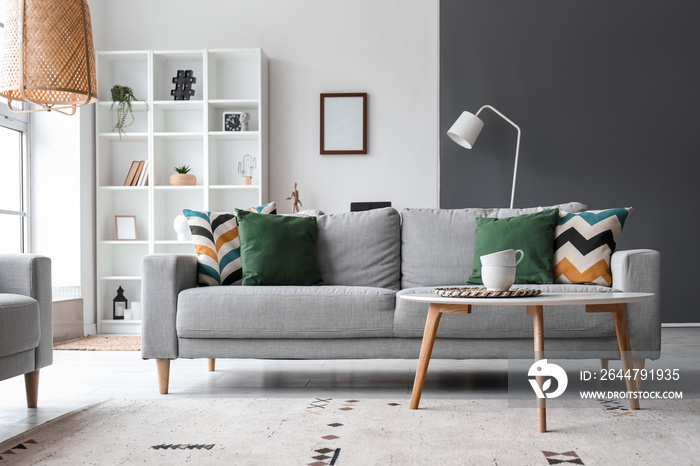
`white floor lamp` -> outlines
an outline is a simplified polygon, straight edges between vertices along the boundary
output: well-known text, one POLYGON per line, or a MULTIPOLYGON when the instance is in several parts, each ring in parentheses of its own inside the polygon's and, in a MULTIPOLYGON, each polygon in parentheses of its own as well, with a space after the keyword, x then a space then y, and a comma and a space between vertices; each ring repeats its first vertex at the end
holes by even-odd
POLYGON ((510 207, 512 210, 514 203, 514 197, 517 173, 521 131, 518 126, 499 111, 490 105, 484 105, 474 114, 464 111, 448 131, 447 134, 454 142, 467 149, 471 149, 478 137, 484 125, 482 120, 477 116, 486 108, 490 109, 517 129, 517 138, 511 196, 510 207))

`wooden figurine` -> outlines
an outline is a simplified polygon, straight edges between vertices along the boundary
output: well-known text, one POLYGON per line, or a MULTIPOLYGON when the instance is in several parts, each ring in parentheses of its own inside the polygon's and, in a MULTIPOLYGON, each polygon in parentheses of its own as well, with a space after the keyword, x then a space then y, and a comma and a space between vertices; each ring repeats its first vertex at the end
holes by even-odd
POLYGON ((299 198, 299 193, 297 189, 297 182, 294 182, 293 186, 293 190, 291 194, 285 199, 287 200, 291 200, 292 202, 292 213, 298 213, 299 211, 299 206, 303 206, 303 205, 299 198))

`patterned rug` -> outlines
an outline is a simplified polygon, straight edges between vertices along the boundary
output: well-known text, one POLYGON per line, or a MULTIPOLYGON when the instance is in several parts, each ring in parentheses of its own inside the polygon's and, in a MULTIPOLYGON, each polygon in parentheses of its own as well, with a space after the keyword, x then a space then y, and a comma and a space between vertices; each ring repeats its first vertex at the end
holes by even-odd
POLYGON ((62 416, 0 444, 0 466, 12 464, 72 465, 103 464, 168 464, 303 465, 314 466, 337 465, 546 465, 561 464, 596 465, 607 464, 628 465, 637 464, 666 465, 697 464, 700 450, 697 434, 700 421, 700 400, 660 402, 634 412, 593 399, 588 408, 550 409, 548 413, 548 434, 537 434, 534 409, 509 408, 506 400, 422 400, 420 410, 408 410, 408 399, 340 399, 323 396, 310 399, 206 399, 108 400, 62 416))
POLYGON ((53 350, 70 350, 93 351, 141 351, 141 336, 102 336, 88 335, 88 336, 55 344, 54 343, 53 350))

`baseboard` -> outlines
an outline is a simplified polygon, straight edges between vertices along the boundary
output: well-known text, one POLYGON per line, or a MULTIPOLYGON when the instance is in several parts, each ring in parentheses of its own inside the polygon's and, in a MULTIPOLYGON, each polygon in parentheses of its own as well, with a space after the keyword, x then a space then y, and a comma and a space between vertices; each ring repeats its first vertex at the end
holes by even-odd
POLYGON ((685 327, 700 327, 700 323, 662 323, 662 328, 666 328, 685 327))
POLYGON ((84 326, 84 335, 96 335, 97 333, 97 325, 95 324, 87 324, 85 325, 84 326))

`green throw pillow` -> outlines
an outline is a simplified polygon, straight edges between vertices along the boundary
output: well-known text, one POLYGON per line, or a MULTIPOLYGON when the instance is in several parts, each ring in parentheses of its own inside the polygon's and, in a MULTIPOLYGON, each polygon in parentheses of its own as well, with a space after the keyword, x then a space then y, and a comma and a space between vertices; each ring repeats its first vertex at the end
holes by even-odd
POLYGON ((552 284, 552 266, 554 230, 558 217, 558 208, 532 214, 526 214, 515 217, 498 219, 494 218, 476 218, 476 229, 475 250, 473 264, 473 271, 467 283, 471 285, 482 285, 480 256, 508 249, 521 249, 524 253, 524 258, 517 266, 516 271, 515 284, 552 284))
POLYGON ((241 258, 243 273, 242 285, 290 285, 311 286, 324 284, 318 266, 316 245, 318 233, 316 217, 296 217, 264 215, 236 209, 241 243, 241 258))

